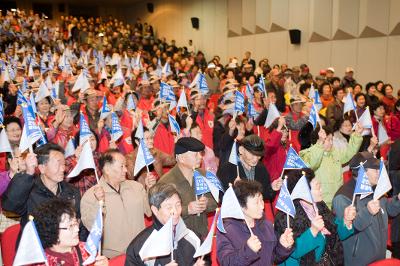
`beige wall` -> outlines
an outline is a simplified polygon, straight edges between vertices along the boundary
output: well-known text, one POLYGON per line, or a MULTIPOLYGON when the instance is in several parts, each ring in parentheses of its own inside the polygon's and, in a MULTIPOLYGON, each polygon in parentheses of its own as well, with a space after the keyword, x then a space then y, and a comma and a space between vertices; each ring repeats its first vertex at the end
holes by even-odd
POLYGON ((226 62, 227 58, 234 56, 241 58, 246 50, 252 51, 254 58, 258 60, 265 57, 269 58, 271 63, 295 65, 307 63, 315 75, 320 69, 332 66, 336 69, 336 74, 343 77, 345 66, 353 66, 356 72, 355 77, 363 84, 380 79, 392 83, 397 90, 400 85, 400 15, 400 1, 395 0, 231 0, 154 0, 154 13, 148 13, 146 7, 147 1, 125 8, 121 15, 133 22, 139 17, 153 25, 160 37, 166 37, 168 41, 175 39, 178 45, 186 45, 189 39, 193 39, 195 46, 205 52, 208 58, 217 53, 226 62), (288 30, 294 28, 302 30, 301 45, 291 45, 288 30), (200 18, 200 30, 192 29, 190 20, 191 16, 200 18))

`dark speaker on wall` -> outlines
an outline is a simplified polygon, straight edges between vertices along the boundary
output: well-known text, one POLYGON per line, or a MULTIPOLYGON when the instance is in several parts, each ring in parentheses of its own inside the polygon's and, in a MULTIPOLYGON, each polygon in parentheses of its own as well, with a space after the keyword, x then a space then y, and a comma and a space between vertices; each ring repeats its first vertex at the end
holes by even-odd
POLYGON ((301 31, 298 29, 291 29, 289 30, 290 40, 291 44, 297 44, 297 45, 301 43, 301 31))
POLYGON ((154 4, 152 3, 147 3, 147 9, 149 13, 153 13, 154 11, 154 4))
POLYGON ((199 18, 195 17, 192 17, 191 19, 192 27, 196 29, 199 29, 199 18))
POLYGON ((60 13, 64 13, 65 11, 65 4, 61 3, 58 5, 58 10, 60 13))

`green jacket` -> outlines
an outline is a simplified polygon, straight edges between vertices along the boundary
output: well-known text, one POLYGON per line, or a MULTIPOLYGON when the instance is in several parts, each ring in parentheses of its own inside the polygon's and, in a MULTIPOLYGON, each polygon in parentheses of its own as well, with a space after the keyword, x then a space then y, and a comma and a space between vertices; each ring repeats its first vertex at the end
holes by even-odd
MULTIPOLYGON (((176 164, 170 171, 162 176, 159 182, 164 183, 174 184, 178 191, 182 200, 182 213, 181 215, 187 227, 188 228, 196 233, 202 240, 206 237, 208 233, 208 227, 207 214, 215 210, 217 206, 216 202, 212 196, 210 192, 205 195, 208 199, 207 210, 199 215, 188 215, 188 204, 196 199, 194 188, 189 183, 182 173, 176 164)), ((204 174, 204 171, 198 170, 202 174, 204 174)), ((191 183, 194 184, 194 181, 191 183)))
POLYGON ((321 182, 322 196, 323 200, 331 209, 333 198, 336 192, 343 184, 343 180, 342 165, 348 162, 358 151, 362 142, 362 136, 355 133, 353 133, 350 138, 348 147, 345 149, 337 149, 333 148, 329 151, 325 151, 321 144, 316 144, 307 149, 300 151, 300 156, 310 167, 315 173, 316 179, 321 182))

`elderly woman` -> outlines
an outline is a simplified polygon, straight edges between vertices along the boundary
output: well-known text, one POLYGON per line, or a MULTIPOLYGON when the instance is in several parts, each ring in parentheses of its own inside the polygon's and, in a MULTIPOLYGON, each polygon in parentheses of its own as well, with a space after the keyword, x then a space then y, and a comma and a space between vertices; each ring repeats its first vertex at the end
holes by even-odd
MULTIPOLYGON (((295 239, 295 245, 293 253, 280 265, 343 265, 343 248, 340 240, 345 239, 354 233, 352 222, 356 215, 354 206, 348 206, 344 211, 344 215, 341 215, 342 219, 335 219, 335 216, 322 199, 321 187, 319 181, 315 178, 314 173, 311 169, 295 169, 286 171, 287 177, 287 187, 289 192, 292 193, 293 189, 304 173, 311 191, 312 196, 318 211, 315 210, 313 204, 302 199, 294 199, 294 205, 297 211, 294 219, 290 217, 290 226, 293 230, 293 234, 295 239)), ((287 231, 287 215, 279 210, 274 220, 275 230, 279 236, 287 231)))
POLYGON ((261 184, 256 181, 251 181, 243 180, 235 183, 234 190, 245 218, 245 222, 235 219, 224 219, 224 226, 226 233, 217 232, 217 257, 221 265, 238 265, 242 266, 253 265, 271 265, 282 262, 290 255, 294 241, 291 229, 286 229, 279 239, 275 235, 273 227, 271 223, 264 218, 264 205, 261 184), (251 228, 251 233, 247 226, 251 228))
MULTIPOLYGON (((13 116, 9 116, 4 119, 4 124, 7 136, 9 141, 12 148, 13 149, 19 147, 19 143, 22 135, 22 126, 19 118, 13 116)), ((5 171, 6 169, 6 153, 0 153, 0 171, 5 171)))
MULTIPOLYGON (((79 221, 76 217, 76 214, 74 208, 69 201, 59 199, 55 198, 43 204, 34 211, 33 215, 38 234, 45 252, 49 266, 66 265, 77 266, 81 265, 90 256, 85 249, 85 243, 79 241, 79 221)), ((108 261, 106 257, 99 255, 93 265, 98 266, 103 266, 108 265, 108 261)))

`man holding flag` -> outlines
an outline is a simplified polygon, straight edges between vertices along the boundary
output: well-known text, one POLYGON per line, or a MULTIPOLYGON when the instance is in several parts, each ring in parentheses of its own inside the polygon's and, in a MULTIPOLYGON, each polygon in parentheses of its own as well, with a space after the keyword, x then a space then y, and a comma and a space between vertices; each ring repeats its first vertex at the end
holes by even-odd
POLYGON ((126 175, 127 171, 125 157, 117 150, 108 150, 99 160, 99 164, 102 175, 97 185, 92 187, 83 195, 81 204, 82 212, 82 222, 87 228, 91 228, 97 216, 100 201, 104 202, 103 211, 104 215, 103 244, 103 251, 104 255, 110 258, 117 256, 124 253, 130 241, 145 227, 144 223, 143 214, 150 216, 150 210, 145 188, 138 182, 131 180, 126 180, 126 175))
MULTIPOLYGON (((178 140, 175 145, 175 155, 177 163, 175 167, 174 167, 159 180, 161 183, 174 184, 182 199, 182 217, 189 229, 193 230, 197 234, 202 238, 206 237, 208 233, 207 222, 207 213, 214 211, 217 205, 210 193, 208 193, 196 199, 194 188, 194 170, 200 167, 201 161, 201 153, 205 147, 203 143, 196 139, 191 137, 183 137, 178 140)), ((205 175, 201 170, 199 170, 202 175, 205 175)))
POLYGON ((153 217, 153 225, 145 229, 136 237, 135 237, 127 248, 125 266, 140 266, 149 265, 146 263, 154 263, 151 265, 166 265, 170 266, 183 265, 189 265, 200 266, 205 265, 202 259, 194 259, 193 256, 200 243, 200 241, 193 231, 185 227, 181 216, 183 209, 181 196, 174 185, 160 183, 152 187, 149 191, 149 201, 153 217), (142 248, 147 246, 147 242, 154 233, 160 232, 170 219, 172 219, 172 227, 176 230, 172 230, 171 235, 159 236, 159 239, 151 239, 159 243, 145 250, 142 248), (173 238, 173 245, 168 239, 173 238), (169 254, 172 249, 174 254, 169 254))
MULTIPOLYGON (((400 214, 400 195, 396 195, 390 200, 385 197, 374 199, 373 193, 362 195, 355 195, 354 205, 357 211, 357 215, 353 222, 354 228, 357 233, 344 240, 343 244, 345 261, 345 265, 366 265, 385 258, 388 233, 388 216, 394 217, 400 214)), ((365 177, 358 174, 360 171, 364 170, 369 183, 373 191, 378 183, 379 179, 384 178, 384 172, 379 170, 381 167, 380 161, 368 152, 360 152, 355 155, 350 162, 349 165, 352 170, 353 179, 341 187, 337 192, 333 200, 333 209, 337 217, 341 218, 345 208, 351 204, 353 200, 353 193, 361 190, 356 188, 356 179, 365 177)))

